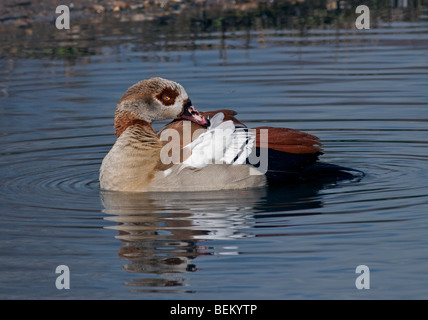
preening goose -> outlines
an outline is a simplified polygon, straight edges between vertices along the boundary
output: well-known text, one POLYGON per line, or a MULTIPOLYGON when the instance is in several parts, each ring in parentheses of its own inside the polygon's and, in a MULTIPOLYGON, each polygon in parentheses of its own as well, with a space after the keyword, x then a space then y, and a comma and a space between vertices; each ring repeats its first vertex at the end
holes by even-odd
POLYGON ((320 141, 317 137, 297 130, 283 128, 263 127, 249 129, 235 117, 236 113, 231 110, 200 112, 193 106, 184 88, 178 83, 160 78, 152 78, 137 83, 129 88, 118 103, 115 115, 115 127, 117 140, 103 161, 100 170, 100 187, 104 190, 134 192, 163 191, 202 191, 261 187, 269 184, 294 182, 325 175, 351 175, 350 171, 361 172, 357 170, 319 162, 318 158, 322 153, 320 141), (154 120, 174 120, 156 133, 151 125, 154 120))

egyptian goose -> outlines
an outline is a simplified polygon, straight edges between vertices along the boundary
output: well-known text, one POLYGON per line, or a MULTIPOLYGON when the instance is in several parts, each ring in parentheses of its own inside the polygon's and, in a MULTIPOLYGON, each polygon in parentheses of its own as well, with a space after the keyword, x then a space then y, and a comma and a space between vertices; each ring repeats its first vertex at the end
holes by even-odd
POLYGON ((196 110, 183 87, 178 83, 160 78, 152 78, 137 83, 129 88, 118 102, 115 114, 115 127, 117 140, 103 161, 100 170, 100 187, 104 190, 135 192, 162 191, 203 191, 260 187, 277 182, 282 183, 314 177, 317 173, 325 174, 342 173, 356 170, 319 162, 318 158, 322 153, 321 144, 318 138, 312 135, 292 129, 265 127, 249 129, 235 117, 236 113, 230 110, 221 110, 201 113, 196 110), (173 119, 173 121, 157 132, 151 126, 152 121, 173 119))

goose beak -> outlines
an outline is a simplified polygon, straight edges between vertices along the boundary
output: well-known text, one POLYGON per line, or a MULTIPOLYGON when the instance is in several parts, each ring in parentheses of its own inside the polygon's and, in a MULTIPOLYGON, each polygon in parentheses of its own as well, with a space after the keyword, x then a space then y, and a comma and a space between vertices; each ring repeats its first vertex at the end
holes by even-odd
POLYGON ((183 105, 183 110, 181 114, 179 116, 181 119, 188 120, 205 127, 209 127, 210 125, 210 121, 204 116, 199 112, 196 109, 191 103, 190 101, 183 105))

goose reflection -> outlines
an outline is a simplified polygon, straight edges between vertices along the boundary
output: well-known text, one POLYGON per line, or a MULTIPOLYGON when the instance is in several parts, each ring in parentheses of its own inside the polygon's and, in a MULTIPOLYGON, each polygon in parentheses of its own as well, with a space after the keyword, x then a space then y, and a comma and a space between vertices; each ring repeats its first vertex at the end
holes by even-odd
POLYGON ((209 240, 229 240, 250 237, 264 236, 256 227, 257 219, 273 215, 277 217, 296 215, 296 210, 323 207, 318 193, 322 186, 290 186, 271 189, 266 187, 243 190, 236 190, 209 192, 130 193, 101 191, 101 199, 107 215, 105 219, 117 223, 106 228, 118 230, 116 238, 122 242, 118 257, 127 261, 123 268, 127 271, 144 275, 140 278, 126 285, 141 287, 169 287, 184 286, 185 279, 171 279, 171 275, 176 275, 198 270, 195 260, 198 256, 225 254, 239 254, 239 247, 229 245, 223 249, 209 247, 209 240))

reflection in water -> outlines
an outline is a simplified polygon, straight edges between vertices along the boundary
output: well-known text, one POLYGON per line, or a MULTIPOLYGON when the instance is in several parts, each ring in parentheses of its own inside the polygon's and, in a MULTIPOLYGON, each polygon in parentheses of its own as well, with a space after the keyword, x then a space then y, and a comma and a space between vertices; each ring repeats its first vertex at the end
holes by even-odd
MULTIPOLYGON (((319 208, 323 205, 317 196, 322 185, 303 185, 301 186, 287 186, 273 189, 263 188, 240 190, 211 192, 175 193, 126 193, 106 191, 101 191, 101 199, 107 214, 106 220, 117 222, 117 225, 107 227, 118 230, 117 237, 123 244, 119 251, 120 258, 129 261, 124 267, 127 272, 145 274, 143 278, 137 279, 126 285, 140 287, 175 287, 184 285, 185 279, 170 278, 170 276, 199 270, 195 261, 198 256, 214 254, 213 249, 206 244, 207 240, 231 240, 239 238, 261 236, 256 229, 256 219, 263 217, 282 217, 292 210, 292 216, 298 209, 319 208), (156 275, 163 275, 160 280, 156 275)), ((240 254, 237 246, 228 246, 221 252, 217 247, 215 254, 240 254)))
MULTIPOLYGON (((237 3, 234 9, 221 6, 214 8, 197 5, 193 9, 186 7, 179 15, 169 14, 163 10, 155 13, 136 10, 121 13, 105 12, 105 14, 78 14, 78 10, 73 10, 71 29, 58 29, 53 26, 53 20, 38 19, 34 17, 42 12, 37 1, 24 3, 29 11, 23 16, 30 20, 34 19, 34 23, 3 23, 9 20, 16 20, 11 12, 7 17, 0 16, 0 58, 5 57, 62 60, 72 65, 78 61, 83 64, 89 63, 91 57, 111 56, 121 57, 129 47, 133 53, 156 53, 152 55, 143 55, 142 60, 166 59, 157 53, 166 51, 209 50, 216 48, 220 50, 221 59, 226 60, 226 49, 239 47, 250 48, 252 35, 258 30, 255 34, 262 47, 265 37, 264 32, 270 30, 283 30, 285 35, 295 37, 296 44, 300 37, 309 35, 311 30, 355 30, 355 5, 350 3, 343 8, 334 1, 322 2, 300 1, 296 4, 286 0, 276 1, 252 3, 256 7, 244 9, 237 3)), ((424 3, 415 2, 408 6, 399 5, 400 1, 392 2, 370 7, 371 15, 376 18, 371 21, 373 29, 379 23, 390 23, 396 21, 417 21, 426 8, 424 3)), ((0 11, 11 8, 0 3, 0 11)), ((52 6, 44 6, 51 13, 52 6)))

